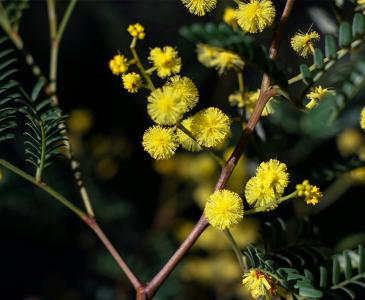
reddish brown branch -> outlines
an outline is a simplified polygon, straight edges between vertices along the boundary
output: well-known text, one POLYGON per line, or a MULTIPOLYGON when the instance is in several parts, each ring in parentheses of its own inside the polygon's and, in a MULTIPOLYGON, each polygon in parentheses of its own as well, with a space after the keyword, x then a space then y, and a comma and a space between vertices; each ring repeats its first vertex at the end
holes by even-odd
MULTIPOLYGON (((270 78, 265 74, 263 77, 258 101, 241 137, 240 140, 232 154, 222 169, 220 176, 215 187, 215 191, 224 188, 236 165, 244 150, 249 138, 253 132, 261 116, 262 112, 270 98, 276 95, 277 92, 275 88, 270 87, 270 78)), ((200 219, 186 239, 163 267, 148 284, 144 288, 140 288, 137 292, 137 300, 148 299, 152 298, 158 289, 182 259, 202 233, 207 228, 208 223, 203 213, 200 219)), ((288 18, 292 10, 293 6, 295 0, 287 0, 286 5, 283 11, 280 21, 272 39, 269 52, 270 58, 275 59, 277 55, 284 30, 288 18)))
POLYGON ((85 216, 84 220, 87 225, 92 229, 99 238, 101 242, 102 242, 109 252, 113 257, 119 266, 123 271, 133 286, 136 291, 139 289, 143 288, 143 286, 139 280, 134 274, 119 254, 103 231, 99 226, 97 222, 92 217, 86 216, 85 216))

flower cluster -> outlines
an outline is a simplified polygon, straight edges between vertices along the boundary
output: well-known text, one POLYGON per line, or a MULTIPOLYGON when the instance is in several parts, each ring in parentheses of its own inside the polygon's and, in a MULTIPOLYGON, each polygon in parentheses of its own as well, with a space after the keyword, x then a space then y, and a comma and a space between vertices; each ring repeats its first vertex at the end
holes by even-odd
POLYGON ((109 62, 109 67, 113 74, 116 75, 121 75, 126 72, 127 72, 129 65, 128 59, 123 55, 119 54, 116 54, 109 62))
MULTIPOLYGON (((237 106, 239 108, 244 108, 248 114, 252 114, 252 113, 257 102, 259 97, 260 92, 260 88, 255 91, 245 91, 243 92, 237 91, 230 95, 228 99, 230 104, 233 106, 237 106)), ((265 117, 273 113, 274 111, 270 100, 266 105, 263 111, 261 116, 265 117)))
POLYGON ((137 38, 141 40, 144 39, 145 35, 144 28, 141 24, 137 23, 136 24, 130 25, 129 26, 127 30, 130 34, 132 37, 137 38))
POLYGON ((238 194, 229 190, 222 189, 224 190, 219 190, 210 195, 205 207, 204 213, 208 221, 212 226, 222 230, 229 228, 233 225, 238 224, 242 220, 244 212, 243 211, 243 204, 242 200, 238 194))
POLYGON ((291 45, 294 51, 298 53, 298 55, 299 55, 305 58, 314 53, 314 41, 318 41, 320 38, 319 34, 315 31, 308 31, 307 33, 297 32, 291 39, 291 45))
POLYGON ((148 58, 152 63, 157 73, 160 78, 165 78, 170 76, 174 74, 178 74, 180 72, 182 64, 181 63, 181 59, 178 55, 178 53, 172 46, 166 46, 162 48, 156 47, 150 50, 150 55, 148 58))
POLYGON ((233 52, 225 50, 221 48, 215 47, 205 44, 199 43, 197 46, 197 54, 199 62, 205 66, 211 68, 216 68, 219 74, 221 75, 227 71, 231 69, 236 70, 242 70, 244 66, 244 63, 240 56, 233 52))
POLYGON ((244 278, 241 283, 247 288, 251 295, 255 299, 261 299, 263 296, 266 299, 270 299, 276 295, 276 286, 272 277, 268 274, 259 269, 251 269, 246 273, 244 274, 244 278))
POLYGON ((287 171, 287 166, 279 161, 275 159, 271 159, 267 162, 262 162, 259 166, 256 171, 256 175, 249 180, 246 185, 245 190, 245 195, 247 202, 255 207, 263 207, 268 209, 266 210, 274 209, 277 205, 277 200, 283 195, 284 191, 287 186, 289 182, 289 175, 287 171))
POLYGON ((304 180, 301 184, 297 184, 296 186, 296 190, 298 194, 299 197, 304 197, 305 203, 314 205, 316 204, 320 201, 323 196, 323 195, 318 187, 310 184, 308 180, 304 180))
POLYGON ((309 92, 306 96, 309 101, 306 105, 306 108, 310 110, 311 109, 315 107, 318 103, 321 100, 326 97, 329 93, 334 93, 328 88, 324 88, 320 85, 311 89, 310 94, 309 92))

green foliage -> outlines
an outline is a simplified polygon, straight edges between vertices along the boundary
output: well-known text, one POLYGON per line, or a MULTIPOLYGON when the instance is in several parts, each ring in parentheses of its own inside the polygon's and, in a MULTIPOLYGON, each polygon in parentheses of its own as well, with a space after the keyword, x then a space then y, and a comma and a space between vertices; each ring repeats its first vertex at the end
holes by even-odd
MULTIPOLYGON (((14 67, 14 62, 17 60, 11 56, 14 50, 10 49, 5 49, 0 52, 0 142, 7 140, 14 139, 15 137, 13 130, 17 126, 16 119, 16 110, 13 105, 14 105, 15 99, 17 99, 19 95, 14 89, 17 84, 10 79, 13 74, 17 71, 14 67)), ((2 38, 0 41, 0 47, 7 41, 7 38, 2 38)))
POLYGON ((64 123, 65 116, 62 116, 61 110, 52 106, 50 98, 40 99, 41 92, 43 88, 44 84, 43 80, 39 80, 32 90, 31 95, 28 95, 21 87, 21 90, 24 100, 20 100, 24 106, 21 109, 26 118, 24 137, 26 138, 25 143, 25 152, 27 156, 26 161, 35 166, 38 172, 42 172, 44 168, 46 168, 52 164, 52 159, 61 154, 60 148, 64 146, 64 142, 66 141, 66 137, 62 134, 65 128, 64 123))
POLYGON ((192 42, 197 43, 201 42, 216 47, 222 48, 233 51, 239 54, 245 62, 253 65, 269 75, 273 81, 283 87, 287 86, 287 80, 284 73, 271 58, 270 59, 264 47, 256 44, 255 39, 241 31, 234 31, 229 25, 222 23, 216 24, 208 22, 210 23, 202 24, 196 23, 189 26, 180 27, 180 33, 183 37, 192 42))
POLYGON ((20 21, 24 11, 26 9, 29 7, 29 0, 12 0, 8 1, 3 1, 4 3, 4 7, 7 18, 9 21, 11 27, 17 31, 19 26, 20 21))
POLYGON ((302 75, 302 80, 305 85, 308 86, 320 79, 324 73, 330 69, 334 64, 337 61, 350 51, 360 46, 364 42, 365 28, 365 17, 360 13, 356 13, 351 24, 347 22, 342 22, 339 27, 338 38, 338 42, 336 38, 330 35, 325 36, 325 57, 322 61, 325 63, 320 63, 321 56, 323 56, 321 50, 316 49, 313 58, 314 65, 305 67, 302 65, 299 67, 302 75), (338 43, 339 49, 337 51, 337 43, 338 43))

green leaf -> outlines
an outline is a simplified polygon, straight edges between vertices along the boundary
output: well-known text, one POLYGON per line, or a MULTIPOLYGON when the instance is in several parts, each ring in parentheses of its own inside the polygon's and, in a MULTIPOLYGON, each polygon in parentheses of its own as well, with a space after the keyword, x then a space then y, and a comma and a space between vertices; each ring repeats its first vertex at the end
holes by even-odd
POLYGON ((320 287, 323 288, 328 286, 328 273, 327 269, 323 266, 320 266, 320 287))
POLYGON ((336 39, 331 35, 326 35, 325 38, 325 51, 326 57, 333 58, 335 58, 337 54, 336 51, 337 51, 336 44, 336 39))
POLYGON ((323 53, 319 48, 316 48, 314 53, 313 60, 314 58, 314 63, 317 69, 322 69, 324 66, 324 61, 323 63, 324 58, 323 53))
POLYGON ((356 38, 361 36, 365 34, 365 18, 363 14, 361 13, 356 13, 353 19, 352 28, 352 34, 354 38, 356 38))
POLYGON ((345 277, 348 281, 352 276, 352 265, 350 257, 348 252, 346 251, 345 250, 343 257, 344 255, 345 261, 345 277))
POLYGON ((299 289, 299 295, 302 297, 316 298, 320 298, 323 297, 323 293, 320 291, 313 288, 308 288, 304 287, 299 289))
POLYGON ((31 99, 34 101, 36 101, 39 96, 40 93, 42 89, 43 88, 45 83, 44 79, 39 79, 35 86, 34 87, 31 94, 31 99))
POLYGON ((351 299, 356 299, 356 295, 353 291, 346 287, 339 287, 338 289, 342 290, 343 291, 350 296, 351 299))
POLYGON ((348 47, 351 43, 352 39, 351 25, 350 24, 346 22, 342 22, 340 25, 339 32, 339 46, 342 48, 348 47))
POLYGON ((307 65, 303 64, 301 64, 300 67, 300 71, 302 75, 303 79, 303 82, 307 85, 308 85, 313 82, 313 77, 307 65))
POLYGON ((334 257, 333 260, 332 277, 332 281, 333 285, 335 285, 339 282, 340 274, 340 266, 337 257, 334 257))

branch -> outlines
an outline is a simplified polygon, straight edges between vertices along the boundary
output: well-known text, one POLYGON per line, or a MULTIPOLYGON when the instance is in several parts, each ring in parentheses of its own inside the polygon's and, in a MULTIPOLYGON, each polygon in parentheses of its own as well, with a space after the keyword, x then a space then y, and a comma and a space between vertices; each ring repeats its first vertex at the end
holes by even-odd
MULTIPOLYGON (((270 78, 265 74, 263 77, 258 101, 241 137, 239 142, 226 164, 222 169, 221 173, 214 190, 218 190, 224 188, 236 165, 243 152, 248 140, 260 118, 263 110, 270 98, 277 94, 277 89, 270 87, 270 78)), ((199 220, 191 232, 185 240, 159 272, 154 277, 147 285, 144 289, 137 290, 137 299, 148 299, 152 298, 162 284, 182 259, 209 224, 203 213, 199 220)), ((291 13, 295 0, 287 0, 286 4, 276 31, 274 32, 269 52, 270 58, 275 59, 277 55, 282 37, 288 18, 291 13)))

